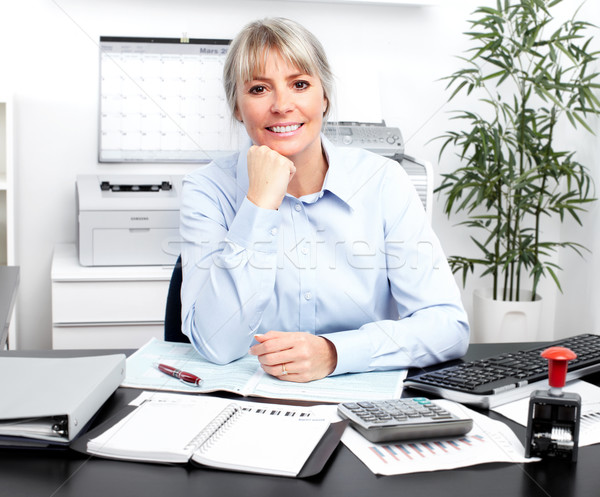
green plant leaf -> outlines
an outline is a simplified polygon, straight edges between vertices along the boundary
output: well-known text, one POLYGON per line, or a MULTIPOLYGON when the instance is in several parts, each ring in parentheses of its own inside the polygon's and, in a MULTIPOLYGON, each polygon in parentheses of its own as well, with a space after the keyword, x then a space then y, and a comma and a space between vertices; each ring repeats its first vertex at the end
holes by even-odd
POLYGON ((481 269, 481 277, 492 276, 495 288, 502 283, 511 297, 517 295, 521 280, 527 278, 534 292, 541 278, 550 277, 560 286, 557 274, 561 268, 551 261, 559 249, 570 249, 581 255, 586 249, 575 242, 544 240, 545 223, 561 222, 568 217, 582 224, 581 214, 595 200, 593 183, 586 168, 574 160, 574 150, 561 150, 555 142, 556 129, 564 122, 576 129, 594 133, 590 118, 600 115, 600 76, 592 68, 600 55, 587 32, 595 27, 572 17, 564 22, 551 11, 561 0, 497 0, 494 6, 478 7, 470 21, 471 29, 466 33, 472 45, 461 59, 465 66, 446 78, 451 101, 460 93, 466 98, 465 109, 454 113, 451 118, 458 128, 441 136, 440 160, 450 152, 461 164, 453 172, 442 174, 442 182, 435 192, 445 196, 444 211, 449 217, 461 211, 466 218, 458 224, 471 231, 470 240, 480 256, 474 257, 452 256, 452 270, 462 272, 463 284, 476 267, 481 269), (484 109, 477 115, 472 108, 484 109))

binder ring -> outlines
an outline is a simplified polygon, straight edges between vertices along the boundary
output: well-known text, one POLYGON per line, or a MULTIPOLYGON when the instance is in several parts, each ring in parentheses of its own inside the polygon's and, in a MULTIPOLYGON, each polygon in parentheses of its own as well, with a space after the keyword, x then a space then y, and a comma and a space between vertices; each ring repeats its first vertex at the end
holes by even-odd
POLYGON ((288 373, 285 367, 285 364, 282 364, 282 376, 284 376, 288 374, 288 373))

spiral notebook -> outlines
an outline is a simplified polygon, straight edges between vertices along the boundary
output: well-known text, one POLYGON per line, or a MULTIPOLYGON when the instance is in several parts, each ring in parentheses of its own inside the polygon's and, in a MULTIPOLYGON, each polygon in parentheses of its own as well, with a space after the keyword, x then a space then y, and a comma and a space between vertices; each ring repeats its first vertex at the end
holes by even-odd
POLYGON ((330 422, 311 408, 249 402, 233 402, 227 399, 212 397, 193 397, 173 394, 169 396, 148 399, 107 430, 100 426, 101 434, 88 439, 86 452, 103 457, 126 460, 165 463, 194 463, 198 465, 229 470, 295 477, 309 476, 319 471, 339 441, 344 427, 339 427, 330 434, 330 422), (307 464, 312 455, 321 462, 315 464, 307 464))

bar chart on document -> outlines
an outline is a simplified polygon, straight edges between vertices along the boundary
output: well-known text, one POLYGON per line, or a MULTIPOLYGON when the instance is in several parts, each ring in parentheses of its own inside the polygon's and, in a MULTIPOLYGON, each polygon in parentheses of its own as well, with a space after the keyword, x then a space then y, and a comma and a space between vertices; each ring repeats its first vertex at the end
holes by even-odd
POLYGON ((172 39, 121 38, 101 37, 100 66, 100 105, 99 158, 100 162, 205 162, 214 158, 215 153, 237 149, 238 144, 222 86, 222 70, 228 47, 227 40, 191 40, 197 43, 180 43, 172 39))
POLYGON ((427 464, 427 459, 441 457, 455 459, 463 459, 469 457, 469 453, 482 444, 490 443, 485 436, 480 434, 474 434, 466 437, 444 440, 426 441, 409 443, 381 444, 372 445, 368 448, 372 451, 374 457, 384 464, 402 464, 408 462, 412 462, 418 464, 420 460, 427 464))
POLYGON ((493 462, 506 462, 517 463, 530 462, 538 459, 524 457, 524 448, 514 433, 504 424, 460 405, 440 398, 437 403, 460 417, 473 418, 473 429, 462 437, 390 442, 375 444, 362 437, 357 431, 347 429, 342 438, 342 442, 375 474, 391 475, 443 470, 493 462))

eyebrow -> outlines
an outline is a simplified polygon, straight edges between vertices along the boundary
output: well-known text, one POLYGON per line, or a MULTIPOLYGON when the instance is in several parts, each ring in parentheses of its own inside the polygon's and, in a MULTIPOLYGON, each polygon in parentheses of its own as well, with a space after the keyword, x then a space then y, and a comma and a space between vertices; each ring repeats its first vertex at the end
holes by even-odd
MULTIPOLYGON (((247 83, 253 81, 260 80, 269 82, 273 80, 272 79, 265 76, 257 75, 253 75, 251 80, 245 82, 247 83)), ((295 79, 295 78, 308 76, 309 77, 314 77, 308 73, 300 72, 299 73, 295 73, 287 77, 286 79, 295 79)))

